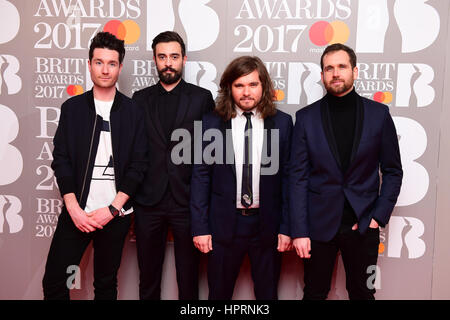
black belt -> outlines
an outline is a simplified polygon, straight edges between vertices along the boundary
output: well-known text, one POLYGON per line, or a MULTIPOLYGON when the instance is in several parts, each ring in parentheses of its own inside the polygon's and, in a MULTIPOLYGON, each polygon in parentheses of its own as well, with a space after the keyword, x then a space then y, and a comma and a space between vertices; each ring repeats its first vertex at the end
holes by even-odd
POLYGON ((240 215, 245 216, 251 216, 255 215, 259 213, 259 208, 242 209, 238 208, 237 211, 240 215))

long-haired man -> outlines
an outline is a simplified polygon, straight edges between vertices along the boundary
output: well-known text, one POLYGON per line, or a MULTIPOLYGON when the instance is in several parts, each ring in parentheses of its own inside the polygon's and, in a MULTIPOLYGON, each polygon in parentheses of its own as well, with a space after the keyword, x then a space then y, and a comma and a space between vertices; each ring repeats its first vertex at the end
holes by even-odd
POLYGON ((203 117, 202 128, 205 135, 216 133, 216 137, 211 143, 203 142, 203 162, 194 166, 191 187, 192 232, 195 246, 203 253, 208 253, 208 273, 209 299, 228 300, 232 298, 235 283, 245 255, 249 256, 256 299, 277 299, 277 291, 281 261, 280 252, 290 249, 291 243, 289 231, 286 190, 287 184, 287 167, 292 127, 292 120, 290 116, 276 109, 274 101, 274 89, 269 75, 262 61, 256 57, 244 56, 235 59, 228 65, 221 78, 219 94, 215 111, 203 117), (212 146, 217 147, 210 153, 212 146))

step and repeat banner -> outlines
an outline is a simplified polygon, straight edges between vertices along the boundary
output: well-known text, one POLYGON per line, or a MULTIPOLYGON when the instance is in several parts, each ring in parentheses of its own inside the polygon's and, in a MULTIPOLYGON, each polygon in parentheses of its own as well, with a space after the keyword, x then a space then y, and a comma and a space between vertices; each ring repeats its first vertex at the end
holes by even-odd
MULTIPOLYGON (((104 0, 0 0, 0 299, 42 299, 41 283, 47 254, 63 203, 51 167, 54 134, 58 124, 61 104, 67 99, 91 89, 92 85, 87 65, 90 40, 98 31, 108 31, 125 40, 126 54, 118 85, 123 93, 130 96, 137 90, 157 83, 158 79, 150 41, 161 31, 172 30, 179 32, 186 41, 188 58, 184 76, 187 81, 208 89, 216 96, 220 77, 225 67, 233 58, 243 55, 257 55, 265 62, 277 91, 278 108, 294 116, 297 110, 321 98, 325 92, 320 80, 320 57, 327 44, 341 42, 355 49, 358 59, 359 77, 355 82, 357 93, 388 105, 397 129, 404 171, 401 193, 389 224, 382 230, 377 278, 374 282, 378 299, 430 299, 432 294, 433 259, 438 181, 437 173, 440 139, 450 139, 440 135, 440 119, 444 107, 445 69, 450 1, 435 0, 104 0)), ((119 277, 119 299, 138 299, 138 273, 135 242, 131 234, 126 241, 119 277)), ((303 264, 294 252, 284 254, 279 293, 280 299, 300 299, 303 295, 303 264)), ((92 299, 92 247, 83 258, 80 277, 71 293, 77 299, 92 299)), ((173 254, 173 244, 168 241, 161 296, 165 299, 177 299, 177 292, 173 254)), ((254 299, 248 260, 242 267, 234 295, 234 299, 254 299)), ((347 299, 343 266, 339 257, 329 299, 347 299)), ((207 299, 206 262, 204 257, 201 267, 201 299, 207 299)))

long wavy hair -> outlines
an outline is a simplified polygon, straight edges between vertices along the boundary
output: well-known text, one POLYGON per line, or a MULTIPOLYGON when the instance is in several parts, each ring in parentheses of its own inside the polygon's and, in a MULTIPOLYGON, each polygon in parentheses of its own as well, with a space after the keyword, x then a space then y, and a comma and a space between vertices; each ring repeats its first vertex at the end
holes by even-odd
POLYGON ((222 75, 220 82, 220 87, 217 98, 215 111, 225 122, 236 116, 235 104, 232 95, 232 83, 239 78, 248 75, 257 69, 263 90, 261 99, 255 108, 260 112, 263 119, 269 116, 273 116, 276 112, 275 97, 275 91, 269 74, 263 62, 257 56, 242 56, 233 60, 227 67, 222 75))

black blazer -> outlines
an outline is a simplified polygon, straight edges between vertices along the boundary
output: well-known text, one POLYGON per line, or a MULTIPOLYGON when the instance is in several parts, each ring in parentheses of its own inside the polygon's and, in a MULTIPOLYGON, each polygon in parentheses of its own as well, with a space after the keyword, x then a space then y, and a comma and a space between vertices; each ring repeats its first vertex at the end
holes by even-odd
MULTIPOLYGON (((88 196, 103 119, 96 114, 93 91, 91 90, 81 95, 73 97, 64 102, 61 108, 61 114, 58 127, 53 140, 54 144, 52 168, 55 173, 62 197, 68 193, 74 192, 80 205, 84 209, 88 196)), ((139 188, 147 168, 147 143, 142 112, 130 99, 118 91, 116 93, 110 115, 111 134, 113 153, 116 189, 123 192, 132 197, 139 188)), ((129 200, 124 206, 127 210, 130 206, 129 200)))
POLYGON ((174 129, 186 129, 189 133, 191 137, 191 159, 190 163, 174 164, 171 158, 171 153, 173 149, 181 141, 168 141, 161 124, 158 109, 155 103, 155 98, 158 93, 158 88, 156 85, 148 87, 134 93, 132 98, 138 106, 144 110, 145 124, 149 145, 149 166, 144 181, 136 195, 135 200, 138 204, 150 206, 155 205, 162 199, 169 183, 173 195, 178 204, 187 208, 189 204, 190 184, 193 159, 194 125, 194 121, 200 121, 204 114, 214 109, 215 104, 210 91, 181 80, 180 84, 180 100, 174 124, 174 129))
MULTIPOLYGON (((191 220, 192 236, 212 234, 213 241, 227 244, 232 241, 236 223, 236 176, 234 160, 234 151, 231 143, 227 145, 227 130, 229 130, 228 139, 231 139, 231 119, 225 122, 215 113, 211 113, 203 117, 203 132, 212 129, 220 129, 224 148, 222 161, 210 164, 205 163, 195 164, 192 176, 191 211, 191 220)), ((262 155, 267 155, 269 159, 275 159, 275 152, 278 152, 278 164, 262 161, 259 190, 260 194, 260 229, 259 234, 262 242, 273 245, 277 240, 278 233, 290 235, 289 226, 289 216, 287 195, 288 191, 288 166, 290 150, 291 136, 293 125, 291 116, 281 111, 277 111, 275 115, 264 120, 264 127, 267 131, 267 136, 264 137, 264 145, 262 155), (277 130, 279 139, 270 139, 272 132, 277 130), (262 174, 264 169, 267 174, 262 174)), ((209 145, 209 141, 203 143, 204 149, 209 145)))

